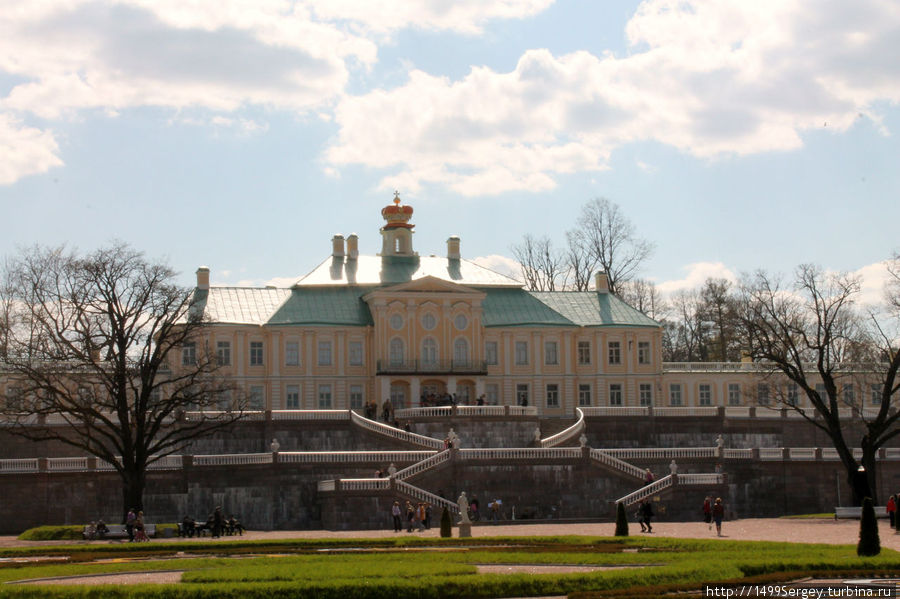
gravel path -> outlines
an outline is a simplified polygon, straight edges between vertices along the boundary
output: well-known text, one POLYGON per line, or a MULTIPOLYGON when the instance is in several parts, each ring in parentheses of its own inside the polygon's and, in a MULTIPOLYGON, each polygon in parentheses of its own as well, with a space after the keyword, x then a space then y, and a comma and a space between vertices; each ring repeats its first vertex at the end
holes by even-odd
MULTIPOLYGON (((805 519, 745 519, 734 521, 726 521, 723 525, 723 539, 797 542, 802 543, 854 544, 858 541, 859 522, 855 520, 805 519)), ((476 526, 472 528, 473 537, 504 536, 544 536, 569 535, 612 536, 615 527, 613 523, 542 524, 508 524, 476 526)), ((437 539, 440 530, 434 528, 420 533, 394 533, 390 531, 251 531, 240 537, 223 537, 221 541, 331 538, 339 539, 356 538, 390 538, 398 536, 413 536, 437 539)), ((58 579, 54 584, 108 584, 171 583, 180 581, 181 572, 147 572, 58 579)), ((656 522, 652 534, 640 533, 637 524, 630 524, 631 536, 654 536, 684 538, 716 538, 716 533, 701 522, 656 522)), ((900 550, 900 536, 890 529, 887 522, 879 520, 881 547, 900 550)), ((36 542, 20 541, 13 537, 0 537, 0 547, 26 547, 57 545, 62 542, 36 542)), ((115 544, 119 541, 69 541, 64 544, 115 544)), ((159 539, 152 543, 169 543, 179 539, 159 539)))

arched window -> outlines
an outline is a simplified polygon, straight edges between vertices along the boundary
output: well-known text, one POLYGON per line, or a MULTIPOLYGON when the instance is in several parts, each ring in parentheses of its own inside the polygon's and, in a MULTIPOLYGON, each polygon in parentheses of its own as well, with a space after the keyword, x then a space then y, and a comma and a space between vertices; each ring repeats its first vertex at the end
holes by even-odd
POLYGON ((389 354, 390 364, 393 366, 399 366, 403 364, 404 360, 404 345, 402 339, 395 337, 390 341, 389 350, 389 354))
POLYGON ((437 365, 437 344, 434 338, 430 337, 424 339, 422 347, 422 355, 421 357, 423 365, 432 366, 437 365))
POLYGON ((464 338, 460 337, 454 341, 453 350, 453 360, 455 365, 464 365, 468 364, 469 360, 468 341, 464 338))

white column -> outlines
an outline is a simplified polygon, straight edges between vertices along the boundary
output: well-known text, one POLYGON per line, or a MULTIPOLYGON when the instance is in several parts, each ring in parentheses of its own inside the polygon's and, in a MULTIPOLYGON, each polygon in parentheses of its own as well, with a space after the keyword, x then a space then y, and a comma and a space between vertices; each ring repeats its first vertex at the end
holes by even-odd
POLYGON ((418 407, 421 393, 420 378, 413 376, 410 381, 410 396, 407 407, 418 407))

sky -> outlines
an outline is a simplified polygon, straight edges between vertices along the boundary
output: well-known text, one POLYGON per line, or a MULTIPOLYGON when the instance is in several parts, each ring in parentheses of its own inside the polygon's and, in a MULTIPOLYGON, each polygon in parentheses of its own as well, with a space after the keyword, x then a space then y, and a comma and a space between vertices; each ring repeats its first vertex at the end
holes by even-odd
POLYGON ((31 2, 0 0, 0 208, 3 214, 2 257, 37 243, 91 250, 118 238, 177 269, 180 283, 191 286, 197 266, 209 265, 213 285, 289 285, 330 255, 332 234, 359 234, 361 253, 380 251, 381 209, 398 193, 415 211, 415 249, 422 255, 445 253, 447 236, 460 235, 462 256, 501 270, 511 268, 511 247, 525 235, 548 236, 561 247, 584 202, 601 196, 615 202, 656 250, 639 274, 668 291, 700 284, 708 275, 732 279, 759 268, 788 275, 801 262, 863 275, 867 295, 876 296, 885 274, 881 263, 900 247, 900 4, 895 0, 644 0, 300 0, 70 0, 31 2))

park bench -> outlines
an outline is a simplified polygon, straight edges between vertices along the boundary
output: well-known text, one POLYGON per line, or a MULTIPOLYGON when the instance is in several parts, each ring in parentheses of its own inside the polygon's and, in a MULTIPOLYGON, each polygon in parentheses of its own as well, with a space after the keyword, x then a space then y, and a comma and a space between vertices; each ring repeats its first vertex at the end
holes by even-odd
MULTIPOLYGON (((102 539, 124 539, 128 538, 127 531, 125 525, 113 524, 107 524, 108 532, 101 535, 97 534, 95 528, 91 525, 85 525, 83 531, 83 538, 87 540, 102 539)), ((148 537, 156 537, 156 524, 145 524, 144 527, 145 532, 148 537)))
MULTIPOLYGON (((834 519, 857 519, 861 518, 861 512, 862 508, 859 506, 851 506, 847 507, 834 507, 834 519)), ((886 506, 874 506, 876 518, 887 518, 888 514, 886 510, 886 506)))

